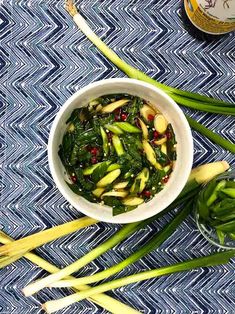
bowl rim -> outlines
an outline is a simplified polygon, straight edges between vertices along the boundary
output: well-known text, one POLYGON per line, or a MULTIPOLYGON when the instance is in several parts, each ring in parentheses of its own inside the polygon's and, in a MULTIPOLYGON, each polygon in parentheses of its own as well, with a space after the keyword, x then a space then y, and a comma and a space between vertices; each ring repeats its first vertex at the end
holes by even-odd
MULTIPOLYGON (((67 201, 80 212, 88 216, 101 221, 112 223, 130 223, 144 220, 153 216, 157 214, 162 211, 172 203, 182 190, 186 183, 191 171, 193 162, 193 139, 190 127, 186 118, 183 112, 173 99, 163 91, 149 83, 144 82, 139 80, 128 78, 112 78, 98 81, 91 83, 75 92, 74 94, 70 96, 60 108, 56 115, 52 124, 49 136, 48 145, 48 157, 49 167, 51 174, 56 186, 67 201), (124 82, 134 84, 143 88, 150 89, 155 93, 157 93, 164 98, 165 98, 168 103, 170 103, 181 120, 187 139, 188 146, 187 149, 187 163, 185 166, 184 172, 181 175, 181 184, 177 185, 172 193, 173 197, 169 203, 160 210, 150 215, 146 215, 146 213, 141 214, 141 217, 130 218, 126 215, 129 213, 133 213, 135 210, 130 212, 115 216, 111 216, 112 219, 107 219, 102 217, 99 210, 92 213, 78 205, 80 204, 76 203, 68 196, 62 183, 59 175, 57 174, 53 160, 53 151, 52 147, 56 129, 65 110, 78 98, 90 90, 104 84, 113 84, 126 83, 124 82)), ((166 189, 167 187, 163 188, 166 189)))

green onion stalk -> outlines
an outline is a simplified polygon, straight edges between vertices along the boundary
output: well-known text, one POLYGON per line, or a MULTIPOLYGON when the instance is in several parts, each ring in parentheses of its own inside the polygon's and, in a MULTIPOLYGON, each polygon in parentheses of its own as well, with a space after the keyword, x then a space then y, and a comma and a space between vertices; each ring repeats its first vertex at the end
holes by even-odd
MULTIPOLYGON (((162 212, 142 222, 139 222, 126 225, 119 231, 105 242, 92 250, 87 254, 68 266, 56 273, 30 284, 23 289, 23 292, 27 297, 50 285, 77 271, 90 262, 108 250, 139 229, 142 228, 165 213, 171 210, 181 203, 190 199, 198 192, 198 188, 202 182, 210 180, 212 175, 216 175, 222 173, 229 168, 228 162, 222 161, 200 166, 192 170, 188 183, 176 200, 162 212)), ((175 222, 169 227, 165 229, 159 235, 160 240, 154 240, 155 246, 159 245, 168 238, 185 217, 183 214, 179 216, 180 218, 175 218, 175 222)), ((147 248, 136 260, 146 254, 151 249, 150 244, 147 248)))
MULTIPOLYGON (((177 206, 179 202, 176 201, 173 203, 162 212, 142 222, 133 223, 126 225, 112 237, 79 259, 75 262, 64 268, 58 272, 35 282, 29 285, 23 289, 23 293, 27 296, 29 296, 46 287, 53 283, 58 281, 71 274, 77 271, 102 254, 138 230, 144 227, 167 212, 173 209, 177 206)), ((196 190, 190 192, 185 196, 180 198, 180 203, 186 201, 193 197, 197 192, 198 194, 198 189, 194 189, 196 190)), ((178 223, 173 225, 177 227, 178 223)), ((172 229, 171 228, 172 232, 176 229, 172 229)))
POLYGON ((188 116, 186 116, 188 122, 193 129, 204 135, 213 142, 217 144, 226 149, 234 154, 235 152, 235 144, 233 144, 229 141, 225 139, 219 135, 215 133, 207 128, 190 117, 188 116))
POLYGON ((83 217, 73 221, 65 223, 37 233, 7 244, 0 247, 0 269, 15 261, 22 257, 25 253, 30 251, 44 244, 74 232, 82 228, 89 226, 98 222, 98 221, 92 218, 88 217, 83 217))
MULTIPOLYGON (((94 294, 101 293, 124 286, 133 283, 149 279, 171 274, 179 272, 182 272, 202 267, 215 266, 228 263, 235 255, 235 250, 231 250, 222 252, 203 257, 197 258, 160 268, 141 272, 140 273, 117 279, 91 288, 83 292, 76 293, 60 299, 46 302, 42 307, 48 313, 52 313, 65 307, 71 304, 82 300, 88 297, 90 297, 94 294)), ((66 282, 69 283, 69 281, 66 282)))
MULTIPOLYGON (((153 250, 161 245, 174 231, 177 227, 186 217, 192 208, 190 202, 185 208, 185 209, 178 213, 173 220, 154 236, 150 241, 145 244, 142 248, 135 252, 123 261, 103 271, 90 276, 82 277, 74 280, 74 284, 88 284, 105 279, 119 272, 124 268, 138 260, 149 253, 153 250)), ((185 201, 192 199, 198 192, 200 188, 199 183, 204 183, 209 180, 206 174, 205 176, 207 165, 202 165, 192 170, 189 180, 185 187, 175 202, 168 208, 177 206, 177 203, 181 204, 185 201)), ((66 281, 60 281, 50 285, 52 287, 64 287, 66 281)), ((218 167, 212 169, 211 170, 211 174, 213 177, 213 169, 218 171, 218 167)), ((222 170, 224 165, 220 163, 216 165, 219 167, 222 166, 222 170)))
MULTIPOLYGON (((73 281, 73 285, 92 283, 109 277, 117 273, 129 265, 135 262, 152 251, 158 247, 167 239, 168 239, 180 224, 188 215, 192 210, 192 201, 190 201, 185 208, 178 213, 172 221, 168 224, 160 231, 149 241, 140 249, 121 262, 103 271, 91 276, 83 277, 70 281, 62 280, 49 285, 51 287, 61 287, 70 286, 73 281)), ((199 190, 195 190, 194 196, 199 190)))
MULTIPOLYGON (((178 205, 184 201, 187 201, 198 193, 198 189, 193 190, 195 191, 191 191, 186 195, 184 197, 180 197, 180 201, 177 202, 177 200, 169 206, 162 212, 142 222, 133 223, 126 225, 109 239, 73 263, 64 268, 58 272, 54 274, 50 275, 27 286, 23 290, 24 296, 29 296, 50 285, 79 270, 93 260, 105 252, 110 249, 135 232, 140 229, 143 228, 150 223, 160 217, 167 212, 173 209, 178 205)), ((164 236, 169 236, 175 229, 181 221, 181 217, 185 218, 186 217, 182 214, 179 219, 176 219, 175 223, 170 226, 164 234, 164 236)), ((150 249, 150 245, 146 248, 150 249)), ((144 254, 139 257, 146 255, 144 254)))
MULTIPOLYGON (((208 112, 230 115, 235 115, 235 104, 230 103, 214 99, 209 97, 194 93, 180 90, 176 88, 170 87, 156 81, 144 73, 128 64, 124 61, 101 40, 92 30, 88 25, 85 20, 78 12, 72 0, 66 0, 66 7, 69 13, 73 18, 79 28, 87 37, 103 54, 105 56, 122 71, 131 78, 138 79, 153 85, 164 91, 179 104, 188 107, 208 112)), ((203 135, 208 137, 211 140, 232 152, 235 153, 235 144, 234 144, 218 135, 216 137, 211 135, 212 132, 197 122, 191 123, 194 121, 191 117, 188 121, 191 127, 194 128, 203 135)))
MULTIPOLYGON (((116 314, 124 313, 129 314, 140 314, 140 312, 107 295, 103 294, 97 294, 88 299, 92 302, 102 307, 111 313, 116 314)), ((55 273, 59 271, 60 269, 55 266, 37 255, 33 253, 29 252, 24 254, 25 258, 41 268, 45 270, 49 273, 55 273)), ((18 241, 15 241, 10 237, 4 233, 5 232, 0 231, 0 243, 5 244, 13 244, 18 241)), ((74 292, 84 291, 90 288, 89 286, 85 285, 79 285, 81 286, 74 287, 72 288, 74 292)), ((67 279, 72 279, 75 277, 69 276, 71 277, 67 277, 67 279)))

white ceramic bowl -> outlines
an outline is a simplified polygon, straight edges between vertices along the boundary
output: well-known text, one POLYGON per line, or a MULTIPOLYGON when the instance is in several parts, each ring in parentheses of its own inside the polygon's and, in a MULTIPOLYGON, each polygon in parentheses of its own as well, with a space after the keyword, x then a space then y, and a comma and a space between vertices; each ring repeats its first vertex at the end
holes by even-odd
POLYGON ((57 114, 52 126, 49 137, 48 150, 49 165, 52 176, 58 188, 67 201, 79 211, 98 220, 113 223, 130 223, 146 219, 160 212, 173 202, 185 185, 189 176, 191 170, 193 159, 193 142, 190 128, 184 114, 178 106, 169 96, 159 89, 147 83, 132 79, 124 78, 110 79, 100 81, 90 84, 78 91, 68 99, 57 114), (112 210, 110 207, 92 203, 77 195, 69 188, 65 182, 65 170, 58 155, 58 149, 66 128, 66 121, 69 117, 75 108, 85 106, 92 100, 100 96, 115 93, 126 93, 138 96, 156 105, 172 125, 174 130, 177 142, 177 160, 173 171, 168 182, 162 191, 156 195, 151 201, 142 204, 132 211, 116 216, 112 216, 112 210))

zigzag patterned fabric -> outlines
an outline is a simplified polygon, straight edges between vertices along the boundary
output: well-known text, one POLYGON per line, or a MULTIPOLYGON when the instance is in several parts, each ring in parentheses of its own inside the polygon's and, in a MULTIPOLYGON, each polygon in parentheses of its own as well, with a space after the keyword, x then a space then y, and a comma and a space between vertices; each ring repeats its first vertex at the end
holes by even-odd
MULTIPOLYGON (((0 165, 1 195, 0 228, 15 239, 34 233, 38 231, 83 216, 66 202, 52 180, 48 166, 47 153, 47 141, 52 122, 56 114, 67 98, 77 90, 91 82, 107 78, 124 76, 121 72, 105 59, 77 28, 64 8, 64 1, 50 0, 0 0, 1 67, 0 86, 1 107, 0 112, 0 165)), ((97 34, 126 61, 163 83, 187 90, 199 92, 229 101, 235 101, 235 36, 230 33, 215 41, 207 42, 194 39, 185 29, 181 21, 180 0, 80 0, 75 3, 80 11, 97 34)), ((234 262, 224 266, 207 268, 133 284, 108 293, 144 313, 235 313, 235 276, 234 262)), ((20 290, 28 283, 47 273, 23 258, 0 271, 0 314, 41 314, 40 304, 50 299, 55 299, 69 294, 67 289, 43 289, 36 297, 24 298, 20 290)), ((198 233, 193 217, 191 215, 161 247, 134 264, 128 267, 115 277, 122 276, 207 254, 216 250, 198 233)), ((53 242, 35 250, 44 258, 61 267, 67 265, 83 255, 117 231, 121 226, 104 223, 100 223, 53 242)), ((78 275, 92 274, 122 260, 141 246, 159 230, 173 215, 168 214, 118 245, 80 271, 78 275)), ((222 149, 197 133, 193 132, 195 146, 194 165, 206 162, 225 159, 233 165, 235 162, 233 155, 222 149)), ((235 131, 233 117, 201 113, 184 108, 187 113, 226 138, 234 141, 235 131)), ((85 300, 61 311, 60 313, 106 313, 105 310, 85 300)))

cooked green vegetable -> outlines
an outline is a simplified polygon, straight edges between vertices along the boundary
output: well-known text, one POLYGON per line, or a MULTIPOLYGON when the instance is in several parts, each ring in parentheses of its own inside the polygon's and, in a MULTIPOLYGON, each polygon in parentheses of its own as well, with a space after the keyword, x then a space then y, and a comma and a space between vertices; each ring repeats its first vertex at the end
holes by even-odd
POLYGON ((162 168, 162 167, 158 161, 157 163, 155 151, 154 150, 150 144, 147 140, 143 140, 143 148, 146 154, 146 156, 149 162, 157 169, 161 170, 162 168))
POLYGON ((113 135, 112 140, 113 145, 116 152, 118 156, 120 156, 124 154, 124 151, 122 143, 120 139, 117 135, 113 135))
POLYGON ((122 99, 117 101, 116 101, 102 108, 102 113, 110 113, 114 111, 116 109, 120 107, 121 107, 129 102, 129 99, 122 99))
POLYGON ((107 172, 113 171, 114 170, 119 169, 122 167, 118 164, 112 164, 107 168, 107 172))
POLYGON ((103 148, 104 156, 107 156, 109 152, 108 139, 108 137, 106 133, 103 128, 104 127, 100 127, 101 136, 103 141, 103 148))
POLYGON ((123 189, 127 187, 129 183, 128 181, 122 181, 124 182, 120 182, 114 185, 113 188, 116 190, 123 189))
POLYGON ((59 150, 59 156, 72 182, 66 182, 73 192, 92 202, 100 203, 112 207, 113 215, 121 214, 132 210, 139 205, 150 200, 157 193, 163 189, 173 170, 174 162, 176 158, 176 142, 173 128, 154 105, 154 109, 145 100, 138 97, 126 94, 114 94, 101 96, 97 99, 89 103, 87 107, 75 109, 68 120, 68 125, 59 150), (161 134, 155 130, 153 122, 154 115, 158 115, 157 122, 158 128, 161 127, 160 122, 164 121, 164 129, 159 130, 161 134), (97 110, 97 106, 102 106, 102 110, 97 110), (143 116, 143 121, 138 117, 143 116))
POLYGON ((83 170, 83 175, 91 175, 97 167, 98 167, 102 164, 104 163, 108 165, 112 162, 101 162, 96 164, 95 164, 88 167, 83 170))
POLYGON ((148 168, 144 168, 136 177, 134 182, 130 189, 130 192, 133 193, 142 193, 144 189, 149 178, 149 172, 148 168), (136 190, 136 187, 138 184, 138 188, 136 190), (136 183, 139 181, 139 184, 136 183))
POLYGON ((102 194, 105 190, 105 188, 96 188, 96 189, 92 191, 93 195, 94 195, 98 198, 101 197, 102 194))
POLYGON ((135 126, 134 126, 131 124, 127 122, 115 122, 114 125, 118 127, 124 131, 126 132, 133 133, 141 133, 141 130, 135 126))
POLYGON ((115 134, 120 135, 124 133, 122 129, 116 125, 110 124, 106 124, 105 127, 107 129, 115 134))
POLYGON ((148 129, 145 123, 139 118, 138 120, 140 124, 141 130, 142 128, 143 138, 146 140, 148 140, 149 134, 148 133, 148 129))
POLYGON ((126 197, 128 194, 128 192, 126 191, 117 191, 113 190, 115 191, 110 191, 103 194, 102 193, 101 199, 105 198, 103 197, 111 196, 115 197, 122 198, 126 197))
POLYGON ((114 170, 110 172, 99 181, 97 183, 97 187, 104 187, 110 184, 118 178, 118 177, 121 173, 120 169, 115 169, 117 170, 114 170))
POLYGON ((168 155, 170 160, 176 160, 176 146, 177 142, 176 141, 174 132, 172 127, 171 124, 168 124, 166 132, 167 136, 167 141, 163 143, 166 143, 167 155, 168 155))
POLYGON ((91 175, 91 178, 92 182, 96 183, 98 187, 98 181, 99 181, 105 176, 110 163, 111 162, 104 162, 102 163, 96 168, 95 169, 91 175))
POLYGON ((123 204, 127 206, 137 206, 143 203, 144 201, 144 199, 139 197, 134 197, 130 196, 128 197, 123 200, 123 204))

